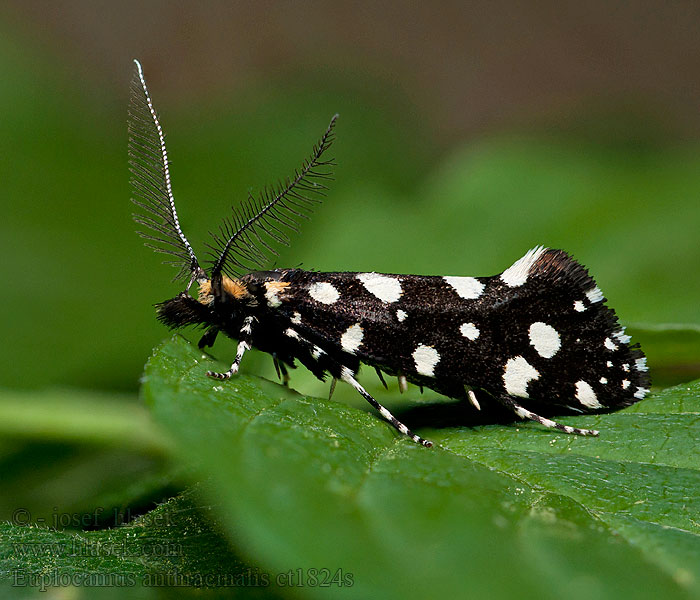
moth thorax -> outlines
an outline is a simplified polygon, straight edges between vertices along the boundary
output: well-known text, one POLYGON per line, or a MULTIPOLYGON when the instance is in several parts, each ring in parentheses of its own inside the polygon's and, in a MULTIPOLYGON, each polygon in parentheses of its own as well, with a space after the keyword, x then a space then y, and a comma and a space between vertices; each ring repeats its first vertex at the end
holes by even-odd
MULTIPOLYGON (((220 293, 236 299, 242 299, 249 298, 250 294, 244 284, 237 279, 232 279, 225 275, 221 275, 220 293)), ((211 280, 207 279, 199 283, 198 300, 202 305, 209 305, 214 301, 215 293, 211 280)))
POLYGON ((204 305, 210 305, 213 301, 213 296, 211 283, 212 282, 208 279, 201 282, 199 282, 198 299, 199 302, 204 305))

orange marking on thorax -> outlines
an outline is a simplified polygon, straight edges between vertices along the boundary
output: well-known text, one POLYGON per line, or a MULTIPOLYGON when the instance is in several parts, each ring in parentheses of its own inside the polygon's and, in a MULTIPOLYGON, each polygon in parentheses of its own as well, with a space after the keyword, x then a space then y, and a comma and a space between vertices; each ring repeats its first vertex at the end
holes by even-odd
POLYGON ((250 295, 247 289, 239 280, 230 278, 223 274, 223 288, 225 292, 237 299, 241 299, 250 295))
POLYGON ((211 280, 206 280, 200 283, 199 282, 198 300, 201 304, 206 305, 210 304, 213 299, 213 296, 211 288, 211 280))
MULTIPOLYGON (((222 275, 222 287, 225 293, 237 299, 241 299, 250 296, 245 286, 238 280, 232 279, 225 275, 222 275)), ((208 305, 213 301, 214 297, 212 289, 211 280, 206 280, 199 284, 198 300, 201 304, 208 305)))
POLYGON ((265 296, 268 302, 268 305, 272 307, 276 307, 280 305, 282 301, 281 295, 285 289, 290 285, 290 282, 276 281, 269 281, 265 283, 266 292, 265 296))
POLYGON ((284 290, 284 289, 290 285, 290 282, 278 281, 269 281, 265 282, 265 286, 268 291, 278 294, 284 290))

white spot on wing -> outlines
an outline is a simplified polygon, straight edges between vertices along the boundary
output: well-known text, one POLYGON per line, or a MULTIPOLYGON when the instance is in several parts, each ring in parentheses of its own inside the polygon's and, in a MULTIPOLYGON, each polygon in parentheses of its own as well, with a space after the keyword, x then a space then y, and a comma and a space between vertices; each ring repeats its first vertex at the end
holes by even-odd
POLYGON ((270 285, 268 281, 265 285, 266 289, 265 295, 268 305, 273 308, 279 307, 283 303, 279 297, 280 288, 276 285, 270 285))
POLYGON ((622 388, 622 389, 626 389, 630 386, 631 382, 628 380, 622 380, 621 384, 622 388))
POLYGON ((641 400, 645 397, 645 396, 649 391, 649 389, 646 389, 641 387, 637 387, 637 391, 635 392, 634 397, 641 400))
POLYGON ((631 340, 631 336, 625 334, 624 332, 625 332, 624 328, 619 331, 613 334, 613 337, 617 339, 620 343, 626 344, 630 342, 631 340))
POLYGON ((396 315, 399 322, 403 322, 406 318, 408 314, 404 311, 400 309, 396 310, 396 315))
POLYGON ((529 251, 501 274, 500 279, 510 287, 515 287, 523 285, 527 280, 530 270, 535 263, 546 250, 543 246, 538 246, 529 251))
POLYGON ((539 355, 545 358, 550 358, 555 355, 561 346, 561 341, 559 333, 551 326, 542 322, 534 322, 529 329, 529 336, 531 345, 535 348, 539 355))
POLYGON ((336 302, 340 295, 336 288, 331 284, 327 282, 315 282, 309 288, 309 295, 315 300, 324 304, 332 304, 336 302))
POLYGON ((451 286, 460 297, 464 299, 475 299, 479 297, 483 291, 485 284, 472 277, 448 276, 442 277, 446 283, 451 286))
POLYGON ((505 365, 503 376, 505 391, 510 395, 522 397, 528 397, 527 387, 530 381, 540 378, 540 373, 533 367, 521 356, 508 359, 505 365))
POLYGON ((356 276, 368 291, 383 302, 389 303, 398 301, 402 294, 402 290, 400 282, 398 279, 384 275, 375 273, 361 273, 356 276))
POLYGON ((576 383, 576 398, 585 406, 592 408, 600 408, 601 406, 592 387, 585 381, 581 380, 576 383))
POLYGON ((586 310, 585 306, 581 300, 578 300, 574 301, 574 310, 578 312, 582 312, 586 310))
POLYGON ((642 357, 635 360, 635 366, 636 370, 641 371, 648 371, 648 367, 646 363, 647 360, 646 357, 642 357))
POLYGON ((604 342, 604 346, 608 349, 614 351, 618 349, 618 347, 610 338, 606 338, 604 342))
POLYGON ((412 355, 415 362, 416 370, 419 374, 431 377, 434 377, 434 369, 441 357, 435 348, 423 344, 419 344, 412 355))
POLYGON ((364 335, 363 330, 359 323, 357 323, 349 327, 342 335, 340 340, 341 346, 348 353, 354 354, 362 343, 364 335))
POLYGON ((292 318, 291 317, 291 322, 294 324, 300 324, 301 322, 301 314, 298 312, 294 312, 292 318))
POLYGON ((600 381, 601 384, 607 384, 608 382, 607 378, 603 377, 601 377, 599 381, 600 381))
POLYGON ((474 340, 479 337, 480 331, 473 323, 463 323, 460 327, 460 331, 462 335, 466 338, 470 340, 474 340))
POLYGON ((592 303, 601 302, 604 298, 602 291, 596 286, 590 289, 585 293, 588 299, 592 303))
POLYGON ((607 360, 606 365, 608 368, 612 368, 613 367, 613 363, 612 361, 608 361, 607 360))

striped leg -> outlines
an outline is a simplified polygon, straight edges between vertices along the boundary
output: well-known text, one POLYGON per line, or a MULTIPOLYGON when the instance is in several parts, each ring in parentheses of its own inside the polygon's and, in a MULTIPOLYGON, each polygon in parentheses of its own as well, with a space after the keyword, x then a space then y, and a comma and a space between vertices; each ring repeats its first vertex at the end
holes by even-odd
POLYGON ((549 419, 540 416, 526 409, 515 402, 511 396, 496 396, 497 400, 510 409, 517 415, 522 418, 530 420, 549 428, 554 428, 568 434, 573 434, 585 436, 599 436, 598 430, 582 429, 576 428, 558 423, 549 419))
POLYGON ((354 387, 388 422, 401 433, 409 437, 415 442, 421 444, 426 447, 432 447, 433 443, 415 434, 393 416, 391 412, 374 399, 362 386, 354 377, 351 371, 345 367, 341 368, 341 379, 354 387))
POLYGON ((207 371, 206 375, 213 378, 222 380, 227 379, 238 372, 242 358, 245 352, 251 348, 252 330, 253 323, 256 319, 252 316, 247 316, 244 320, 240 333, 236 357, 229 370, 223 373, 210 371, 207 371))
MULTIPOLYGON (((401 433, 409 437, 414 441, 426 447, 432 447, 433 443, 420 437, 408 429, 404 424, 399 421, 383 406, 376 401, 357 381, 350 369, 334 361, 332 363, 335 369, 340 369, 340 378, 351 385, 395 428, 401 433)), ((327 356, 324 350, 302 337, 293 328, 289 328, 285 331, 285 335, 297 341, 300 345, 304 346, 314 359, 318 361, 320 357, 327 356)), ((331 386, 331 395, 335 387, 335 376, 331 386)))

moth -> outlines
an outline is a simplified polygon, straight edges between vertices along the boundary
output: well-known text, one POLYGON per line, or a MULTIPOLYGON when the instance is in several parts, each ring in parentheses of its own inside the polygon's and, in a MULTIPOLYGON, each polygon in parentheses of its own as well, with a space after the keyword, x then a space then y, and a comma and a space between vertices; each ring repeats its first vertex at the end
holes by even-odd
POLYGON ((163 130, 149 94, 140 63, 136 60, 129 111, 129 161, 134 203, 141 209, 133 218, 147 230, 139 232, 149 247, 172 256, 169 261, 179 269, 175 279, 187 282, 182 293, 156 305, 158 319, 171 329, 194 325, 205 328, 198 347, 211 347, 219 332, 238 341, 236 356, 227 372, 206 372, 210 378, 225 380, 236 374, 246 351, 253 347, 271 355, 278 373, 287 384, 288 369, 299 362, 320 379, 332 376, 331 394, 337 379, 352 385, 398 432, 427 447, 432 445, 395 418, 356 379, 361 363, 374 367, 385 386, 383 374, 397 377, 402 392, 410 382, 455 399, 466 399, 478 410, 481 402, 498 402, 518 416, 567 433, 596 436, 599 432, 560 424, 535 412, 602 413, 619 409, 645 398, 650 386, 646 359, 638 345, 633 345, 588 271, 564 251, 536 246, 498 275, 490 277, 401 275, 370 272, 319 272, 296 269, 263 270, 277 253, 276 244, 289 245, 291 235, 324 197, 335 163, 325 156, 333 142, 337 114, 300 168, 290 177, 241 203, 212 236, 204 269, 182 229, 175 206, 163 130), (189 292, 195 282, 199 289, 195 298, 189 292))

